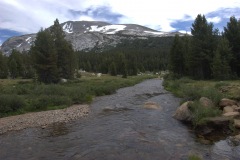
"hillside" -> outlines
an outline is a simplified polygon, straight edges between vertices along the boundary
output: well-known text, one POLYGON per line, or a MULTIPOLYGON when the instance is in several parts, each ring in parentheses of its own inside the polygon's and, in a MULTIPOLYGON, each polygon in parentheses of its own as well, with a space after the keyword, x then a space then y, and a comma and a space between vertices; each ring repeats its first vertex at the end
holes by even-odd
MULTIPOLYGON (((119 44, 126 40, 147 39, 150 37, 173 37, 175 34, 184 35, 184 34, 176 32, 160 32, 140 25, 134 24, 111 24, 106 22, 96 21, 68 21, 61 24, 63 29, 66 34, 66 39, 71 42, 75 51, 90 51, 94 49, 100 52, 104 51, 107 48, 111 48, 115 47, 119 44)), ((1 49, 4 54, 9 55, 13 48, 21 52, 24 51, 28 51, 36 38, 36 34, 21 35, 23 36, 12 37, 7 40, 2 44, 1 49)))

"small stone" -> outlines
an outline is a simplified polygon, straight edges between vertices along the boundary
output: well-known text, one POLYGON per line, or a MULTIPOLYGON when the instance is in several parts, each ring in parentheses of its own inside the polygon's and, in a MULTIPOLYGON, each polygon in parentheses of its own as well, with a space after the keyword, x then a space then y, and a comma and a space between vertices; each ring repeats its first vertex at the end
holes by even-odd
POLYGON ((209 100, 211 99, 205 97, 201 97, 199 100, 200 104, 204 107, 213 107, 214 105, 212 101, 213 100, 209 100))
POLYGON ((237 105, 237 102, 233 100, 225 98, 224 98, 220 101, 219 105, 222 109, 223 108, 227 106, 230 106, 237 105))
POLYGON ((240 129, 240 119, 234 119, 234 127, 235 127, 240 129))
POLYGON ((228 117, 234 117, 232 118, 239 116, 240 114, 239 112, 227 112, 229 113, 224 113, 223 116, 228 117))
POLYGON ((234 109, 230 106, 226 106, 225 108, 224 106, 223 113, 234 112, 234 109))
POLYGON ((240 107, 237 107, 233 109, 235 110, 233 111, 240 112, 240 107))
POLYGON ((234 109, 239 107, 236 105, 230 106, 234 109))

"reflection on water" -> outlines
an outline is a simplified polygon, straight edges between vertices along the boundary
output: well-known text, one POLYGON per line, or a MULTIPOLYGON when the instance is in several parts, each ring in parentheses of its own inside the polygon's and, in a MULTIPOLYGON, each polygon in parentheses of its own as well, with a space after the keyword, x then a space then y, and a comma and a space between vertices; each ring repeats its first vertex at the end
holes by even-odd
POLYGON ((118 90, 116 94, 108 96, 99 97, 95 99, 91 106, 92 111, 89 117, 68 123, 55 124, 44 129, 38 128, 27 129, 21 131, 8 133, 0 136, 0 159, 5 159, 9 160, 16 159, 72 159, 91 160, 95 159, 112 160, 131 160, 148 159, 155 160, 163 159, 172 160, 187 159, 189 154, 194 154, 199 155, 204 159, 215 160, 224 159, 237 160, 240 156, 240 147, 232 146, 225 141, 221 141, 217 142, 212 145, 206 145, 199 143, 194 133, 181 123, 171 117, 178 106, 180 100, 165 91, 161 85, 162 81, 155 79, 153 80, 148 80, 132 87, 125 88, 118 90), (147 109, 143 106, 148 102, 158 105, 160 109, 152 107, 147 109))

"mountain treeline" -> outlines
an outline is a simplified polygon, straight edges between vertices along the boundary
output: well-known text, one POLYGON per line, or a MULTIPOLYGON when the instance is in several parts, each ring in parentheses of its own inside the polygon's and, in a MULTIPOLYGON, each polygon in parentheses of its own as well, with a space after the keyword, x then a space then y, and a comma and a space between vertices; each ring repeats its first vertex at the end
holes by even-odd
POLYGON ((184 76, 188 76, 197 79, 230 79, 240 77, 240 20, 237 20, 233 15, 230 20, 222 33, 220 33, 218 29, 214 29, 213 23, 208 23, 204 15, 199 14, 192 25, 191 30, 192 36, 179 37, 178 35, 175 36, 173 44, 171 48, 169 59, 169 69, 173 74, 174 77, 177 78, 184 76))
POLYGON ((89 52, 79 51, 74 52, 71 43, 65 40, 65 34, 57 19, 54 21, 54 25, 47 29, 42 29, 38 32, 34 44, 28 52, 25 51, 21 53, 13 49, 9 57, 0 52, 0 78, 33 78, 44 83, 57 83, 62 78, 71 80, 80 68, 89 72, 99 72, 114 75, 123 75, 124 78, 130 75, 135 75, 138 73, 148 71, 152 72, 169 69, 174 77, 177 78, 184 76, 188 76, 197 79, 225 79, 240 78, 240 21, 232 16, 221 34, 218 29, 214 29, 213 23, 208 23, 204 15, 199 14, 192 25, 191 30, 192 37, 188 35, 182 36, 177 35, 174 37, 145 37, 134 39, 130 36, 125 38, 115 47, 102 49, 96 48, 89 52))
POLYGON ((140 72, 151 71, 151 72, 163 70, 167 69, 168 62, 167 57, 170 51, 170 47, 173 41, 173 37, 164 37, 160 38, 154 37, 156 38, 152 37, 147 39, 135 39, 137 40, 126 39, 119 44, 115 47, 106 51, 99 53, 95 52, 94 50, 88 53, 84 52, 77 52, 79 68, 80 68, 89 72, 95 72, 108 73, 112 75, 119 75, 117 74, 124 75, 124 74, 131 75, 136 75, 140 72))

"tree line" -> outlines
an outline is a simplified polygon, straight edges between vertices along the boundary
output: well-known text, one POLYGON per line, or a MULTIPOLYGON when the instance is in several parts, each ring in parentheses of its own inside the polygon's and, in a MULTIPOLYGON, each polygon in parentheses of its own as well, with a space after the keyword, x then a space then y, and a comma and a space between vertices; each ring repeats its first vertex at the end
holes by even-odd
POLYGON ((138 39, 132 40, 128 38, 124 40, 119 44, 117 46, 99 53, 93 50, 93 51, 87 53, 82 51, 77 53, 78 57, 78 64, 80 68, 89 72, 99 72, 107 74, 116 75, 137 75, 137 73, 148 71, 153 72, 157 72, 161 70, 166 70, 168 65, 168 56, 170 51, 170 47, 173 42, 173 37, 150 37, 147 39, 138 39))
POLYGON ((173 44, 171 48, 169 59, 169 69, 173 74, 174 77, 177 78, 184 76, 188 76, 197 79, 230 79, 240 77, 240 20, 237 20, 234 16, 230 17, 230 20, 222 33, 220 33, 218 29, 214 29, 214 25, 212 23, 208 23, 204 15, 199 14, 196 18, 191 28, 191 32, 192 36, 188 36, 180 37, 177 35, 175 36, 173 44))
POLYGON ((191 36, 187 35, 183 36, 176 35, 175 37, 157 37, 137 38, 133 40, 126 36, 116 47, 108 48, 101 52, 96 48, 89 52, 79 51, 74 51, 70 42, 65 39, 65 34, 57 18, 54 22, 54 25, 47 29, 42 29, 38 32, 34 44, 28 52, 25 51, 21 53, 13 49, 9 57, 5 56, 0 51, 0 78, 34 78, 43 83, 58 83, 61 78, 68 79, 74 79, 75 71, 82 69, 91 72, 99 72, 114 75, 121 75, 124 77, 146 71, 155 72, 168 69, 172 72, 174 77, 188 76, 197 79, 230 79, 240 77, 240 22, 233 15, 222 33, 215 29, 212 23, 208 23, 204 15, 199 14, 192 25, 191 30, 191 36))
POLYGON ((47 83, 58 83, 61 78, 70 79, 74 77, 74 71, 76 68, 76 60, 75 53, 70 42, 69 42, 64 39, 65 35, 59 22, 57 18, 52 26, 48 29, 41 29, 37 34, 34 44, 28 52, 25 51, 22 53, 13 49, 9 57, 6 56, 0 53, 0 78, 8 78, 9 76, 14 79, 18 77, 27 78, 36 78, 40 82, 47 83))

